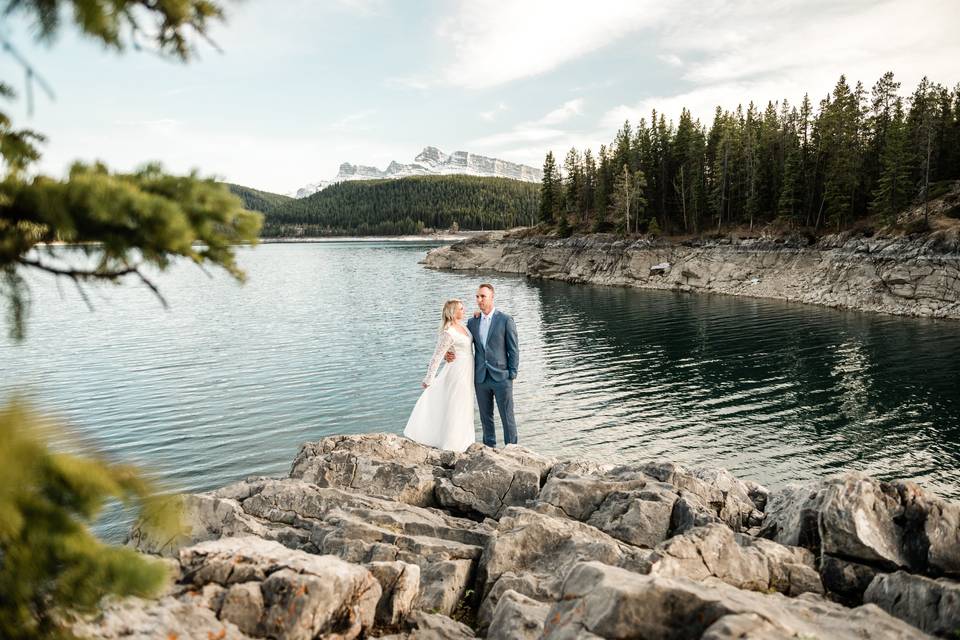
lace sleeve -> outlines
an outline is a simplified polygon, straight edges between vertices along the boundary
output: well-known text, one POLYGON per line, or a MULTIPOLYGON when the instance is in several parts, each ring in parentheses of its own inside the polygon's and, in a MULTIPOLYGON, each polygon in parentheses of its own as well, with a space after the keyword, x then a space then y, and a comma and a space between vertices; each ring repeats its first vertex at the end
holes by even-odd
POLYGON ((427 385, 432 384, 440 364, 443 359, 445 354, 453 345, 453 338, 448 331, 442 331, 438 338, 437 345, 427 371, 427 374, 423 381, 427 385))

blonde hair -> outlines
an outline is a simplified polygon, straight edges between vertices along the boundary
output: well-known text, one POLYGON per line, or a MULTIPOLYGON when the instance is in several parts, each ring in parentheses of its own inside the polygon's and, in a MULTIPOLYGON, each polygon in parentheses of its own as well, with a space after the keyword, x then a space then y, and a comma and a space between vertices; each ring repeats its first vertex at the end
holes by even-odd
POLYGON ((442 331, 444 330, 456 321, 455 317, 458 306, 462 306, 462 301, 458 299, 450 299, 445 302, 442 309, 442 313, 440 329, 442 331))

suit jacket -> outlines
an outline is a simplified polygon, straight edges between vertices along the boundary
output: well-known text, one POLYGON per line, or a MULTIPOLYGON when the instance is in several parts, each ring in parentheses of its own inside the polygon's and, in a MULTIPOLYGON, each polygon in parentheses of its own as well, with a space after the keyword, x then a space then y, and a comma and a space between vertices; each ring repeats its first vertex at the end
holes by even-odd
POLYGON ((488 377, 497 382, 516 379, 519 362, 519 347, 515 323, 512 317, 496 309, 489 328, 486 345, 482 342, 480 334, 480 317, 471 317, 466 324, 473 337, 475 370, 475 383, 482 383, 488 377))

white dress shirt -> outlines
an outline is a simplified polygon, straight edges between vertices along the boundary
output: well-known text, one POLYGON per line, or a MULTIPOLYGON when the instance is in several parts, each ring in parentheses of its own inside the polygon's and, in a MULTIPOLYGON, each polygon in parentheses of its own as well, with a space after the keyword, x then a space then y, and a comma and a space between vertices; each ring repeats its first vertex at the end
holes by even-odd
POLYGON ((492 317, 496 311, 495 307, 491 309, 490 314, 485 314, 481 313, 481 316, 479 329, 481 342, 485 348, 487 339, 492 317))

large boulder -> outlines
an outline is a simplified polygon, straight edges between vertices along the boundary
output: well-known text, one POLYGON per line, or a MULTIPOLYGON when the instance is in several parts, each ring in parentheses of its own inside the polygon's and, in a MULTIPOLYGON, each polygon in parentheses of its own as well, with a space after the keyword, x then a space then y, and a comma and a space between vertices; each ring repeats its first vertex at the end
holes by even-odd
POLYGON ((899 571, 891 574, 881 574, 876 576, 864 593, 864 601, 875 604, 892 615, 932 634, 945 637, 954 637, 960 634, 960 582, 942 578, 936 580, 899 571))
POLYGON ((674 505, 678 496, 673 486, 656 480, 642 472, 623 467, 612 470, 572 468, 566 465, 557 465, 551 472, 540 493, 537 510, 564 516, 587 523, 616 538, 633 545, 651 548, 669 536, 674 505))
POLYGON ((438 478, 435 494, 440 505, 449 509, 496 518, 506 508, 512 506, 522 506, 537 498, 540 491, 541 481, 555 461, 532 453, 512 444, 497 450, 478 443, 471 446, 457 461, 448 477, 438 478))
POLYGON ((881 567, 892 569, 910 566, 910 561, 904 539, 904 527, 900 524, 902 509, 897 488, 888 483, 882 483, 864 475, 850 473, 825 486, 819 512, 819 529, 822 553, 837 556, 857 559, 881 567))
POLYGON ((820 557, 819 573, 825 589, 830 592, 832 599, 851 606, 863 604, 863 593, 879 572, 877 568, 870 565, 855 562, 825 554, 820 557))
POLYGON ((479 587, 483 596, 478 621, 481 627, 489 623, 499 597, 505 589, 494 589, 502 579, 506 588, 545 602, 559 597, 563 579, 572 566, 580 561, 593 560, 635 571, 645 571, 649 568, 648 551, 625 544, 591 526, 572 520, 517 507, 510 507, 501 518, 497 534, 490 540, 481 557, 479 587))
POLYGON ((724 469, 707 468, 689 469, 671 462, 660 461, 641 464, 638 469, 650 476, 675 487, 682 496, 688 496, 690 504, 705 511, 705 516, 714 517, 735 531, 741 530, 759 524, 763 516, 752 497, 765 499, 766 491, 757 484, 748 485, 736 478, 724 469))
POLYGON ((537 505, 537 510, 569 517, 590 524, 618 539, 636 546, 651 548, 673 535, 710 523, 722 523, 737 531, 759 524, 763 516, 753 498, 764 505, 767 493, 760 485, 743 483, 722 469, 688 469, 670 462, 652 462, 638 465, 607 467, 562 463, 555 465, 541 491, 537 505))
POLYGON ((823 486, 821 482, 802 484, 792 484, 771 493, 766 503, 765 516, 758 535, 789 546, 801 546, 816 552, 820 551, 819 517, 823 499, 823 486))
POLYGON ((868 605, 851 610, 809 594, 796 598, 788 598, 779 594, 768 595, 737 589, 718 581, 706 584, 683 579, 639 574, 595 562, 577 564, 569 573, 563 585, 562 596, 552 607, 546 620, 543 637, 548 640, 564 640, 578 638, 645 638, 668 640, 744 637, 730 634, 731 628, 753 638, 829 638, 833 640, 892 639, 913 639, 930 637, 917 629, 887 614, 876 606, 868 605))
POLYGON ((431 613, 423 611, 415 611, 404 621, 401 632, 387 635, 380 636, 380 640, 468 640, 476 637, 471 628, 464 624, 444 615, 431 613))
POLYGON ((712 524, 704 527, 699 527, 666 541, 656 548, 649 558, 651 564, 650 575, 687 578, 700 581, 713 577, 737 588, 766 592, 775 591, 792 596, 808 592, 822 594, 824 590, 815 567, 815 559, 810 551, 797 547, 787 547, 771 541, 736 533, 724 525, 712 524))
MULTIPOLYGON (((235 483, 212 493, 186 497, 184 519, 190 523, 191 540, 217 539, 225 533, 251 534, 308 552, 333 555, 352 563, 402 562, 419 565, 421 582, 416 601, 426 608, 450 614, 470 588, 482 550, 493 533, 491 525, 452 516, 440 511, 337 488, 323 487, 298 479, 261 478, 235 483), (225 518, 221 524, 212 513, 225 518)), ((148 551, 156 550, 145 543, 151 539, 141 536, 134 540, 148 551)), ((173 541, 167 541, 164 550, 168 554, 178 547, 173 541)))
POLYGON ((261 521, 244 512, 237 500, 230 497, 221 497, 215 493, 182 495, 176 497, 181 514, 182 528, 180 534, 173 537, 159 533, 164 530, 156 526, 154 515, 149 512, 139 521, 135 523, 130 532, 128 544, 143 552, 174 558, 181 548, 205 541, 225 537, 253 535, 267 539, 277 539, 288 535, 296 537, 296 533, 285 525, 261 521))
POLYGON ((850 472, 800 486, 788 487, 771 495, 760 534, 785 544, 804 546, 821 555, 827 555, 870 566, 882 571, 904 570, 935 576, 960 576, 960 504, 947 502, 909 482, 883 482, 857 472, 850 472))
POLYGON ((171 638, 216 638, 220 640, 247 640, 251 638, 230 621, 218 619, 216 612, 191 598, 167 596, 156 600, 146 600, 134 597, 111 600, 103 603, 98 615, 80 621, 71 628, 76 637, 92 640, 167 640, 171 638))
POLYGON ((278 543, 251 536, 208 541, 180 551, 181 574, 180 582, 199 588, 212 582, 228 589, 219 612, 221 618, 245 628, 253 635, 287 639, 309 639, 326 634, 352 639, 373 626, 382 591, 377 579, 364 567, 348 563, 332 556, 319 556, 289 549, 278 543), (235 588, 240 591, 233 606, 235 588))
POLYGON ((546 617, 550 609, 549 605, 530 598, 512 590, 508 590, 502 594, 492 615, 492 619, 485 637, 489 640, 535 640, 541 637, 546 617))
POLYGON ((290 477, 304 480, 322 487, 334 487, 354 490, 419 506, 436 506, 435 491, 437 479, 446 476, 458 457, 456 453, 431 448, 394 434, 366 434, 354 436, 333 436, 320 441, 303 445, 291 468, 290 477))

